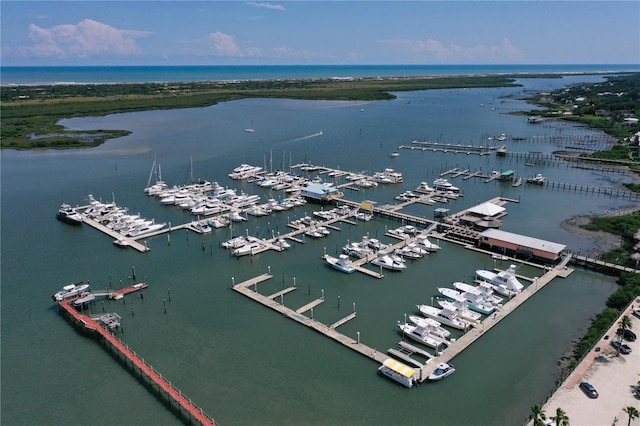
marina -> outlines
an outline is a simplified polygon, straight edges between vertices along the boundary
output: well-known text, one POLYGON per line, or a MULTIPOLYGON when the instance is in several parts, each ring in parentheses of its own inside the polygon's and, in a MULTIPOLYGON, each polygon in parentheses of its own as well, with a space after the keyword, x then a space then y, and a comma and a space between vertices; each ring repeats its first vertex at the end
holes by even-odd
MULTIPOLYGON (((526 166, 509 153, 517 151, 547 151, 544 126, 529 131, 524 117, 499 115, 477 106, 516 89, 474 89, 413 94, 400 92, 398 101, 352 105, 345 103, 298 103, 281 100, 250 100, 201 109, 124 114, 94 119, 99 128, 131 128, 133 135, 92 149, 92 156, 78 150, 3 153, 3 197, 14 201, 3 204, 3 246, 13 248, 3 254, 3 358, 18 369, 3 371, 3 419, 52 424, 73 422, 80 414, 68 407, 82 407, 82 414, 112 424, 175 424, 174 410, 156 397, 156 386, 141 385, 139 375, 89 339, 83 339, 61 318, 55 305, 46 310, 24 301, 47 299, 66 283, 91 280, 91 289, 108 289, 107 274, 126 283, 131 265, 143 268, 148 288, 116 302, 105 301, 106 310, 118 315, 125 331, 119 337, 221 424, 295 423, 349 424, 359 420, 372 424, 417 424, 416 412, 425 412, 434 424, 521 424, 533 404, 543 401, 553 387, 557 363, 615 287, 615 278, 569 262, 575 269, 566 279, 556 278, 452 359, 457 372, 441 380, 409 389, 376 371, 383 361, 367 362, 347 346, 309 328, 230 289, 230 277, 241 283, 263 273, 270 264, 274 277, 257 285, 260 293, 294 312, 313 302, 318 304, 300 314, 357 342, 413 368, 386 350, 393 349, 424 364, 430 358, 403 345, 408 344, 437 358, 432 349, 402 338, 397 323, 436 294, 436 289, 460 280, 471 283, 475 269, 503 270, 515 262, 522 277, 543 276, 538 262, 522 254, 504 253, 512 261, 491 257, 500 251, 475 246, 481 232, 454 222, 460 212, 497 197, 508 199, 502 230, 567 244, 567 250, 593 260, 598 259, 589 242, 564 231, 556 223, 584 211, 597 213, 631 204, 622 197, 524 184, 518 188, 497 180, 487 183, 468 175, 489 175, 492 170, 512 169, 524 177, 541 173, 551 180, 615 189, 614 181, 627 175, 590 176, 593 171, 549 165, 526 166), (342 186, 347 173, 366 171, 367 177, 390 166, 404 174, 404 183, 342 189, 351 210, 372 199, 389 217, 374 212, 372 220, 335 221, 328 236, 314 239, 287 225, 307 216, 320 221, 313 213, 324 207, 310 204, 263 216, 240 213, 247 219, 202 233, 177 226, 198 221, 214 222, 230 212, 198 216, 176 205, 161 205, 158 198, 141 193, 155 155, 162 161, 162 176, 169 186, 182 186, 190 155, 199 174, 221 179, 219 184, 261 196, 260 205, 287 197, 286 192, 227 177, 231 164, 262 164, 273 148, 274 157, 294 157, 292 164, 327 164, 344 174, 292 169, 305 177, 320 176, 324 182, 342 186), (151 249, 141 254, 135 249, 113 247, 111 236, 88 225, 70 226, 52 217, 63 201, 83 206, 86 193, 115 194, 119 204, 167 226, 156 237, 129 238, 151 249), (430 229, 429 240, 441 246, 440 252, 406 260, 407 268, 400 272, 383 270, 382 280, 356 271, 348 275, 329 266, 322 257, 324 252, 337 258, 346 242, 360 242, 367 235, 391 246, 404 242, 395 231, 408 224, 423 232, 430 229), (486 133, 528 136, 503 157, 398 149, 422 134, 426 140, 447 139, 465 145, 487 145, 486 133), (462 192, 456 200, 408 203, 392 216, 400 195, 436 178, 455 167, 459 170, 444 176, 462 192), (290 233, 289 249, 237 257, 219 246, 228 239, 247 234, 263 241, 290 233), (451 401, 466 395, 466 410, 449 410, 451 401), (487 394, 501 403, 505 410, 488 410, 487 394), (323 128, 322 137, 289 142, 323 128), (43 208, 24 210, 36 197, 43 208), (512 392, 519 383, 527 383, 527 393, 512 392), (452 102, 444 117, 432 112, 452 102), (257 133, 243 132, 252 118, 257 133), (406 116, 406 125, 395 125, 398 118, 406 116), (33 247, 42 251, 34 264, 33 247), (541 135, 530 148, 533 131, 541 135), (60 368, 72 359, 74 369, 60 368), (401 156, 388 156, 396 147, 401 156), (15 232, 27 227, 38 232, 15 232), (285 126, 279 116, 290 117, 285 126)), ((77 309, 98 317, 102 309, 98 296, 77 309)), ((466 334, 451 329, 453 342, 441 355, 446 356, 466 334)), ((62 122, 72 130, 85 126, 81 118, 62 122)), ((380 268, 363 263, 362 268, 379 275, 380 268)), ((503 98, 509 106, 522 103, 512 98, 503 98)), ((105 324, 115 324, 116 318, 104 318, 105 324)))

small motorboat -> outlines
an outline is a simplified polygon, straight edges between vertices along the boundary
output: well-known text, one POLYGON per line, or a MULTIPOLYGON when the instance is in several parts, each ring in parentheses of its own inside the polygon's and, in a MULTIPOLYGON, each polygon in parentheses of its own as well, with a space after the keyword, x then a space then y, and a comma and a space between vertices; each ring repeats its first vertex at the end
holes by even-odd
POLYGON ((455 371, 453 364, 449 363, 439 363, 434 371, 428 377, 430 381, 435 381, 440 380, 454 373, 455 371))

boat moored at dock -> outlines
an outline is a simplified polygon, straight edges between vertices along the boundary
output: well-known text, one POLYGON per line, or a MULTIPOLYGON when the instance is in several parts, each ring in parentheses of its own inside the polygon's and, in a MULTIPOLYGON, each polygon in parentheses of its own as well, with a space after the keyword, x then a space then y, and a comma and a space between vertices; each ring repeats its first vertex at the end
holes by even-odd
POLYGON ((108 299, 116 300, 121 299, 126 295, 134 292, 142 290, 148 287, 148 284, 146 282, 142 282, 114 291, 108 295, 108 299))
POLYGON ((353 273, 356 269, 351 263, 349 256, 345 254, 340 254, 338 258, 327 255, 323 256, 329 265, 338 270, 347 273, 353 273))
POLYGON ((63 203, 58 211, 56 215, 57 219, 69 224, 75 225, 79 225, 83 223, 83 219, 82 214, 78 212, 75 208, 71 207, 69 204, 63 203))
POLYGON ((52 295, 52 299, 58 302, 80 296, 90 291, 90 284, 83 281, 75 284, 66 285, 59 291, 52 295))
POLYGON ((417 371, 414 369, 391 358, 385 360, 378 370, 384 375, 401 384, 409 388, 411 388, 417 381, 417 371))
POLYGON ((430 381, 435 381, 440 380, 452 374, 456 371, 454 367, 451 363, 439 363, 434 371, 428 377, 430 381))

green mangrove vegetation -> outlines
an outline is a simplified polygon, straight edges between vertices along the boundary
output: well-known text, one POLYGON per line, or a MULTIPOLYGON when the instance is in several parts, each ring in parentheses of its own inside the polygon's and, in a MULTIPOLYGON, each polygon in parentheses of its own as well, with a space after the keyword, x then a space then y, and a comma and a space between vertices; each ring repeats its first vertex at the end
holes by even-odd
POLYGON ((154 83, 46 85, 34 86, 0 86, 1 127, 0 132, 1 147, 18 149, 93 146, 109 139, 128 134, 122 130, 95 130, 91 132, 73 132, 57 124, 60 119, 83 116, 99 116, 115 113, 161 109, 191 108, 209 106, 217 103, 245 98, 281 98, 315 100, 360 100, 364 101, 394 99, 392 92, 453 88, 504 87, 515 86, 514 79, 506 76, 448 76, 444 77, 409 77, 387 78, 258 80, 154 83))

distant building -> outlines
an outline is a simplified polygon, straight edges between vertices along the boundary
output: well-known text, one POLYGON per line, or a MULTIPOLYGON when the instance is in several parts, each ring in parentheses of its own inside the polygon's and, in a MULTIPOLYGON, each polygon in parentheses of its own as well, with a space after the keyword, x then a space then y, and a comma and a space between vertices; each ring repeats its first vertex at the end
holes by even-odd
POLYGON ((504 254, 523 257, 534 260, 539 260, 547 262, 557 262, 565 249, 566 245, 508 232, 496 229, 488 229, 479 234, 479 245, 489 248, 492 251, 498 251, 504 254))
POLYGON ((319 203, 328 203, 336 199, 344 198, 344 193, 338 189, 332 187, 325 184, 310 184, 310 185, 303 187, 301 191, 301 196, 309 201, 319 203))

